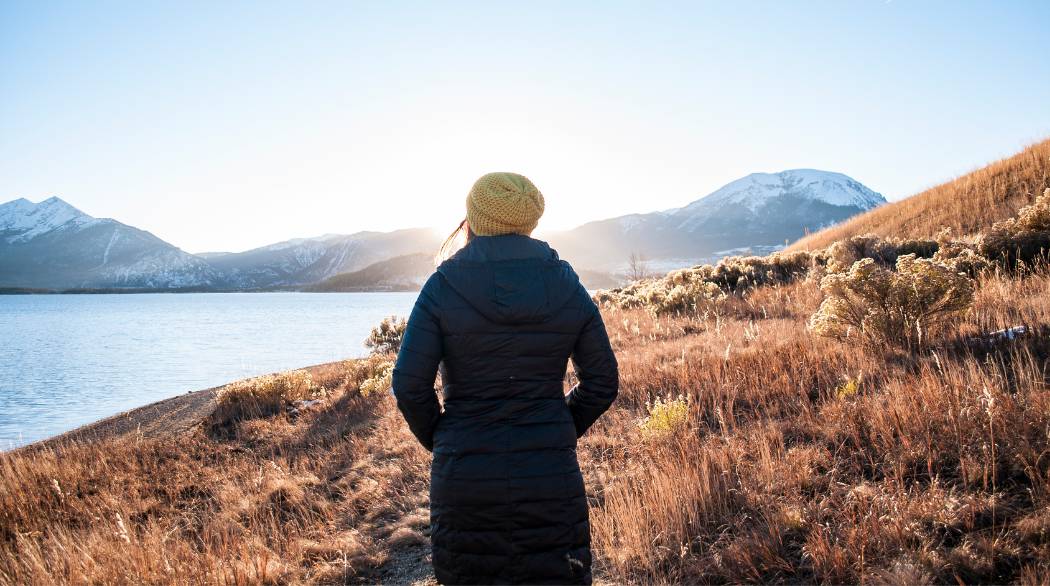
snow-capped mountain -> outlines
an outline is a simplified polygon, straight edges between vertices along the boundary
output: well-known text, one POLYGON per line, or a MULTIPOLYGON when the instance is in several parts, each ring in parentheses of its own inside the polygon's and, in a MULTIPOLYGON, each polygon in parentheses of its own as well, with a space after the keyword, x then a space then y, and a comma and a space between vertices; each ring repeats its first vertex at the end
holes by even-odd
POLYGON ((0 205, 0 286, 48 288, 82 288, 105 287, 150 288, 204 287, 215 286, 222 276, 204 260, 180 250, 149 233, 111 219, 100 219, 89 216, 57 197, 53 197, 35 204, 25 199, 19 199, 0 205))
POLYGON ((885 203, 884 197, 844 174, 810 169, 799 169, 772 173, 755 173, 734 181, 683 207, 644 214, 634 214, 585 224, 572 230, 551 235, 550 240, 564 258, 585 267, 615 271, 623 267, 633 252, 658 264, 672 261, 679 266, 711 261, 724 250, 757 247, 764 251, 797 239, 809 231, 815 231, 885 203))
POLYGON ((869 209, 886 202, 882 196, 844 174, 808 169, 798 169, 772 173, 754 173, 732 182, 704 197, 684 207, 664 212, 679 217, 684 217, 687 221, 708 215, 716 207, 741 207, 755 213, 775 200, 787 197, 803 201, 818 202, 838 207, 869 209))
POLYGON ((25 242, 39 235, 59 229, 68 230, 77 229, 99 221, 85 214, 57 197, 52 197, 36 204, 22 198, 0 205, 0 234, 4 235, 4 241, 8 243, 25 242))
POLYGON ((146 232, 111 219, 96 219, 56 197, 37 203, 19 199, 0 205, 0 287, 59 289, 80 288, 256 288, 312 284, 337 274, 361 269, 373 263, 401 255, 422 252, 432 254, 440 244, 439 236, 428 229, 408 229, 385 233, 363 232, 347 235, 330 234, 314 238, 297 238, 238 253, 215 252, 194 256, 146 232))

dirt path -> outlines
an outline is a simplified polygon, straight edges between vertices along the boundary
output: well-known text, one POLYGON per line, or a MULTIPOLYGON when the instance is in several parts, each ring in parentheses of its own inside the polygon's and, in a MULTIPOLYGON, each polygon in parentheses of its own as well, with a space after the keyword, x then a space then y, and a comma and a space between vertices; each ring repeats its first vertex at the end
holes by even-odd
POLYGON ((73 440, 88 441, 124 435, 131 433, 138 433, 146 437, 160 437, 176 435, 193 428, 214 411, 216 395, 219 387, 191 392, 134 409, 94 422, 40 442, 33 446, 46 446, 73 440))

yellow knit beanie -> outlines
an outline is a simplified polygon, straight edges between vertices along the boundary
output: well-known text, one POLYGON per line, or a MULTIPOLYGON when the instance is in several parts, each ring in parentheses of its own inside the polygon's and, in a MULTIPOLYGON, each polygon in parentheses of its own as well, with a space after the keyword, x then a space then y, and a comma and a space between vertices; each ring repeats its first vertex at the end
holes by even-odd
POLYGON ((488 173, 476 181, 466 198, 467 221, 471 230, 478 236, 490 236, 514 233, 528 235, 535 229, 544 210, 544 197, 530 180, 519 174, 504 172, 488 173))

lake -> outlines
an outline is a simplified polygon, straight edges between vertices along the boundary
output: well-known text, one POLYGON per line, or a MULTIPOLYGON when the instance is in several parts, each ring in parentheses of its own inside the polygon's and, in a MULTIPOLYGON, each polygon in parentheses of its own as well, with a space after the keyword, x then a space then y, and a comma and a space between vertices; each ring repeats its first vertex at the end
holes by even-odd
POLYGON ((0 450, 45 438, 128 409, 193 390, 212 387, 241 378, 365 355, 364 338, 385 315, 408 315, 417 293, 281 293, 132 294, 96 295, 0 295, 0 450))

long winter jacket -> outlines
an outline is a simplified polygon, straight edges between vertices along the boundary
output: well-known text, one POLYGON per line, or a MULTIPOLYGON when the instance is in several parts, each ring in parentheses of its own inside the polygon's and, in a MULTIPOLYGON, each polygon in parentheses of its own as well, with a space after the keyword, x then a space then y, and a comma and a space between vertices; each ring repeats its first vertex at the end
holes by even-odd
POLYGON ((433 564, 440 583, 591 583, 591 563, 587 500, 575 450, 577 440, 614 401, 618 388, 617 364, 601 316, 572 268, 544 242, 522 235, 478 236, 438 268, 425 284, 411 313, 393 374, 393 387, 399 408, 420 444, 433 452, 430 493, 433 564), (580 382, 566 395, 562 386, 570 356, 580 382), (433 388, 440 363, 443 387, 441 405, 433 388))

